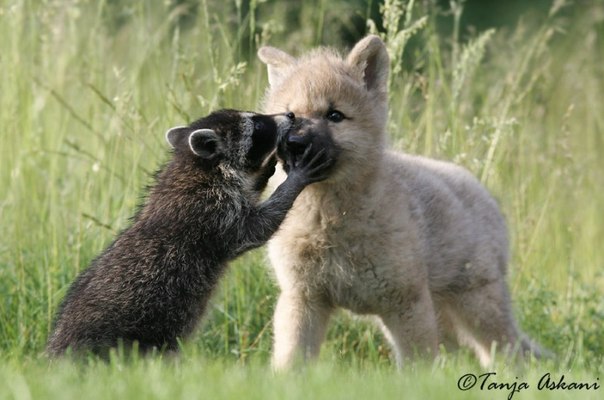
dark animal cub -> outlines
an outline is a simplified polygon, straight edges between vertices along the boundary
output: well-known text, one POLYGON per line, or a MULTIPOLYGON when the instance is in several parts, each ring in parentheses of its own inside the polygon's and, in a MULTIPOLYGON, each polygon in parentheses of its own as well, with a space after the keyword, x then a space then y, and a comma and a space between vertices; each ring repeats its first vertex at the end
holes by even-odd
POLYGON ((165 136, 174 149, 172 158, 158 173, 147 199, 133 219, 132 223, 73 283, 59 311, 47 348, 49 355, 60 355, 70 348, 75 352, 88 351, 104 354, 121 341, 127 346, 137 342, 140 349, 177 349, 177 338, 186 337, 194 328, 205 310, 209 299, 229 261, 247 250, 264 244, 278 228, 297 196, 307 184, 324 179, 330 163, 320 151, 313 153, 310 145, 303 155, 283 155, 289 171, 288 176, 268 200, 258 204, 259 195, 274 171, 276 144, 280 136, 286 135, 295 123, 295 116, 291 113, 269 116, 223 109, 187 126, 172 128, 165 136))

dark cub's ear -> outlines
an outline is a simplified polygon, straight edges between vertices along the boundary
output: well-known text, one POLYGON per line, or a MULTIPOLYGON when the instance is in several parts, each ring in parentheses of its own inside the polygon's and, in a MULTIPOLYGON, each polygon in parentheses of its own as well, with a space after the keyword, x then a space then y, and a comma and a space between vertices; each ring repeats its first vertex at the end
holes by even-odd
POLYGON ((180 140, 181 140, 189 130, 190 132, 190 128, 183 126, 179 126, 169 129, 165 134, 165 138, 169 145, 173 148, 175 148, 180 140))
POLYGON ((220 139, 218 135, 211 129, 200 129, 191 133, 188 138, 189 147, 194 154, 206 160, 213 160, 222 154, 220 139))

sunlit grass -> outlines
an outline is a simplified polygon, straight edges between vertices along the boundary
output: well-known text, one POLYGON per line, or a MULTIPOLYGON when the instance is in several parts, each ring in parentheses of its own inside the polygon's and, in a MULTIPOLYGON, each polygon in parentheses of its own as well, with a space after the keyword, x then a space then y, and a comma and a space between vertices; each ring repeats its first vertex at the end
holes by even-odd
MULTIPOLYGON (((184 344, 183 355, 175 359, 153 357, 135 362, 85 365, 64 362, 50 366, 41 354, 57 307, 73 277, 127 224, 154 170, 167 158, 163 132, 223 106, 257 110, 266 84, 265 69, 254 57, 255 48, 269 41, 295 53, 321 43, 340 43, 331 34, 325 1, 306 2, 301 12, 309 22, 288 32, 287 3, 271 2, 242 9, 237 2, 200 1, 195 15, 185 24, 179 22, 189 3, 173 8, 166 2, 125 2, 33 2, 0 0, 0 65, 3 75, 0 91, 0 360, 0 398, 56 397, 73 399, 85 392, 93 398, 140 397, 213 397, 281 398, 293 386, 287 397, 396 397, 404 393, 420 399, 448 395, 484 399, 485 392, 458 392, 455 385, 461 373, 481 371, 467 352, 445 354, 439 363, 413 371, 395 372, 381 335, 367 322, 342 312, 330 329, 319 367, 296 375, 274 376, 268 364, 272 338, 271 318, 277 291, 261 249, 236 261, 224 281, 200 330, 184 344)), ((604 158, 604 78, 601 3, 563 8, 538 24, 528 20, 504 31, 478 33, 469 37, 454 24, 454 32, 438 32, 435 11, 415 4, 413 13, 405 13, 401 2, 388 1, 385 37, 392 55, 390 134, 394 148, 460 163, 480 178, 497 198, 507 218, 513 248, 509 279, 518 319, 524 330, 558 355, 557 362, 531 364, 525 374, 532 379, 548 371, 588 380, 601 375, 604 350, 604 232, 604 158)), ((502 363, 496 370, 513 381, 515 372, 502 363)))

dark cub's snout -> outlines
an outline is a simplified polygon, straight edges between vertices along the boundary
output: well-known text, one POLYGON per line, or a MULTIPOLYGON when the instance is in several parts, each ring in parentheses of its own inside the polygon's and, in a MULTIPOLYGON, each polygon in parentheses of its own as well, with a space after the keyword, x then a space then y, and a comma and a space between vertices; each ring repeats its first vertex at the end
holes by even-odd
POLYGON ((245 157, 244 164, 248 171, 256 171, 265 164, 267 156, 272 154, 281 137, 291 130, 295 123, 295 115, 291 112, 284 114, 267 115, 259 114, 254 114, 250 117, 251 123, 248 127, 249 136, 244 136, 242 140, 246 141, 250 140, 251 143, 245 157))

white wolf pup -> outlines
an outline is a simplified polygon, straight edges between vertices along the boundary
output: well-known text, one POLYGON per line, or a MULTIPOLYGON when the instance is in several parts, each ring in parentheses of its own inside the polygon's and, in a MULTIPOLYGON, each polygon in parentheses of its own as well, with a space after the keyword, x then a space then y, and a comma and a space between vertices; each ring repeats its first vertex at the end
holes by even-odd
POLYGON ((484 366, 491 364, 491 346, 539 355, 541 350, 520 332, 513 317, 505 276, 508 259, 508 241, 505 223, 496 203, 483 186, 466 170, 453 164, 395 152, 386 148, 388 54, 384 44, 378 36, 368 36, 357 43, 345 59, 330 49, 317 49, 298 59, 276 48, 262 47, 258 56, 268 67, 269 87, 263 110, 268 113, 292 112, 306 120, 291 141, 318 141, 339 156, 328 179, 308 187, 300 194, 282 226, 269 244, 269 254, 281 290, 274 317, 275 337, 273 363, 277 369, 288 367, 296 360, 317 357, 331 313, 339 307, 361 314, 374 315, 393 348, 398 364, 414 356, 435 357, 440 341, 456 337, 459 343, 470 346, 484 366))

